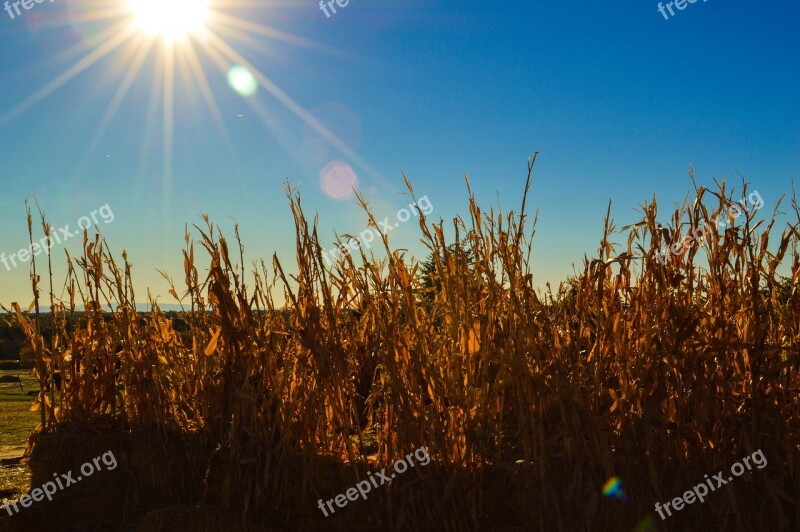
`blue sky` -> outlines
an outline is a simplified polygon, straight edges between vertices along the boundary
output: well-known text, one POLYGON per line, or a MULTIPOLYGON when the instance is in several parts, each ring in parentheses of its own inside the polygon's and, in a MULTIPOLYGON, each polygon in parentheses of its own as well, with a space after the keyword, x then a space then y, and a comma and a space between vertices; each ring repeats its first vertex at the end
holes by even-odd
MULTIPOLYGON (((682 199, 691 186, 687 170, 693 166, 700 185, 723 175, 736 185, 743 174, 770 206, 791 187, 800 167, 800 36, 800 4, 786 0, 767 3, 699 1, 665 21, 654 2, 517 2, 352 0, 328 19, 314 0, 215 2, 207 25, 214 39, 191 37, 192 47, 220 116, 216 122, 185 60, 187 44, 175 43, 172 144, 165 148, 164 43, 157 38, 137 71, 134 43, 141 42, 139 32, 48 95, 30 102, 30 98, 86 56, 108 50, 127 24, 127 1, 60 1, 39 3, 13 19, 0 10, 0 253, 11 254, 28 244, 23 199, 36 197, 54 227, 77 227, 78 219, 107 204, 114 213, 114 222, 98 224, 115 252, 127 249, 140 296, 147 286, 168 303, 167 288, 156 267, 181 280, 184 225, 206 213, 229 233, 237 221, 248 250, 247 261, 277 254, 288 265, 293 257, 292 217, 281 187, 285 179, 297 186, 308 215, 319 213, 323 246, 333 244, 333 232, 352 233, 366 229, 366 219, 353 198, 335 199, 322 188, 320 174, 331 162, 349 164, 379 220, 407 205, 400 173, 406 172, 419 196, 429 197, 435 219, 467 214, 466 172, 480 205, 516 209, 520 204, 529 154, 540 150, 529 206, 540 211, 533 257, 535 283, 558 283, 597 248, 608 200, 618 227, 637 219, 637 207, 655 194, 664 208, 682 199), (241 55, 262 84, 253 96, 244 96, 230 87, 226 72, 238 62, 221 54, 216 42, 241 55), (127 74, 131 84, 103 131, 98 129, 127 74), (309 115, 337 138, 333 144, 308 121, 309 115), (262 83, 266 80, 281 90, 281 98, 262 83)), ((27 264, 9 271, 0 263, 0 303, 31 302, 27 264)), ((423 254, 416 225, 408 222, 391 233, 391 245, 423 254)), ((79 237, 58 246, 57 262, 63 262, 63 249, 79 252, 79 237)))

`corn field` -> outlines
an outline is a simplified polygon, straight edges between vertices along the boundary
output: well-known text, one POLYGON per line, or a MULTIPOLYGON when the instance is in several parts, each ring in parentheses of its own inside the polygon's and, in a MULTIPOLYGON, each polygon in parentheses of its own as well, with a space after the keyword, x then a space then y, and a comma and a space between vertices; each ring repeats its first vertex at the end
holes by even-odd
MULTIPOLYGON (((316 224, 302 211, 300 195, 286 186, 296 234, 296 263, 290 267, 277 258, 245 265, 238 226, 231 241, 208 218, 185 232, 183 278, 177 283, 165 272, 173 296, 184 304, 180 328, 151 300, 152 312, 137 313, 129 256, 114 257, 102 237, 85 233, 81 257, 70 257, 66 279, 53 279, 52 264, 33 264, 34 306, 10 309, 28 338, 42 385, 37 401, 42 423, 28 447, 34 457, 37 438, 83 427, 117 431, 142 431, 163 442, 181 436, 195 443, 179 447, 204 467, 164 486, 177 497, 236 509, 244 518, 267 513, 286 530, 319 519, 314 529, 411 530, 646 530, 788 530, 800 525, 800 214, 795 197, 789 201, 789 222, 778 224, 779 205, 749 212, 720 230, 709 222, 749 192, 747 186, 734 194, 722 180, 714 191, 698 186, 661 226, 656 198, 641 205, 642 221, 617 230, 608 210, 596 255, 584 258, 578 272, 555 288, 537 289, 531 259, 536 220, 527 213, 535 157, 530 160, 520 211, 482 211, 470 190, 466 217, 434 222, 420 212, 419 235, 431 258, 425 264, 394 248, 384 234, 380 259, 359 250, 331 267, 324 266, 316 224), (654 502, 668 500, 760 447, 770 465, 663 522, 653 513, 654 502), (376 470, 424 445, 433 460, 326 520, 316 507, 318 498, 329 499, 376 470), (658 262, 656 252, 677 242, 704 221, 710 230, 706 240, 658 262), (604 497, 601 488, 610 477, 621 478, 628 501, 604 497), (41 304, 54 309, 54 333, 44 336, 38 323, 41 304), (63 282, 68 299, 54 297, 63 282), (69 324, 85 308, 79 327, 69 324), (46 376, 61 374, 60 388, 46 376)), ((363 197, 359 199, 376 230, 378 225, 363 197)), ((28 213, 30 235, 40 227, 28 213)), ((50 227, 41 215, 41 230, 49 236, 50 227)))

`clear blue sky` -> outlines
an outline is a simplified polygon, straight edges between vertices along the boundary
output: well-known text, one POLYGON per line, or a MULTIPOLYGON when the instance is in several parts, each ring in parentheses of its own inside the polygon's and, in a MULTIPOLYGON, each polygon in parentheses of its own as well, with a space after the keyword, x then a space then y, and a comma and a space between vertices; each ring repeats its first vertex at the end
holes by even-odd
MULTIPOLYGON (((436 219, 466 214, 465 172, 482 207, 519 208, 528 155, 541 151, 529 205, 541 211, 534 251, 535 283, 562 281, 597 246, 609 198, 618 227, 636 219, 636 208, 655 193, 664 207, 681 200, 691 186, 687 170, 693 164, 700 185, 722 175, 737 184, 742 173, 771 207, 800 175, 800 3, 700 0, 665 20, 654 2, 517 2, 352 0, 328 19, 314 0, 212 2, 207 34, 174 44, 174 65, 164 65, 164 43, 156 37, 146 55, 135 57, 143 34, 129 28, 127 1, 57 1, 37 4, 13 19, 0 10, 0 253, 11 254, 27 245, 23 200, 35 195, 54 226, 75 229, 79 218, 108 203, 115 221, 99 225, 116 253, 127 248, 141 297, 146 287, 171 302, 157 267, 182 280, 183 227, 205 212, 229 233, 238 221, 250 260, 276 253, 288 264, 293 256, 292 218, 281 187, 285 179, 298 186, 307 214, 319 213, 323 246, 333 243, 333 233, 360 232, 367 222, 353 198, 338 199, 322 186, 321 173, 331 162, 350 165, 378 218, 391 217, 404 205, 401 171, 411 179, 419 196, 428 196, 436 219), (227 73, 238 61, 235 54, 247 61, 260 86, 251 97, 232 90, 227 73), (100 59, 40 98, 36 93, 87 57, 100 59), (205 102, 200 79, 205 79, 219 119, 205 102), (171 107, 165 89, 165 73, 175 75, 171 107), (314 126, 321 123, 334 137, 314 126)), ((9 271, 0 263, 0 303, 31 302, 27 265, 9 271)), ((392 245, 422 253, 415 224, 407 223, 392 232, 392 245)), ((63 263, 63 250, 79 251, 79 237, 57 246, 56 261, 63 263)))

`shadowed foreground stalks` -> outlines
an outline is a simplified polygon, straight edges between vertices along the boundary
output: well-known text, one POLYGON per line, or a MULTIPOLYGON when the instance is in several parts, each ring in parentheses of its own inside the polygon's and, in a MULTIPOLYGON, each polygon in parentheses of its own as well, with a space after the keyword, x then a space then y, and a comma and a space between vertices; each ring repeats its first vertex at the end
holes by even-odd
POLYGON ((178 326, 153 303, 149 315, 136 313, 129 258, 114 259, 102 238, 84 236, 83 256, 69 260, 68 301, 52 300, 54 332, 45 338, 33 317, 15 305, 13 311, 31 343, 40 376, 61 372, 61 391, 49 383, 40 396, 44 434, 107 422, 119 430, 144 430, 165 440, 179 432, 199 443, 198 458, 208 466, 205 480, 189 476, 171 491, 242 510, 247 516, 265 510, 285 524, 320 518, 327 525, 352 522, 384 529, 434 530, 630 530, 646 522, 655 502, 678 496, 702 479, 760 448, 770 464, 663 522, 667 529, 788 529, 800 523, 800 311, 797 202, 791 201, 794 219, 781 229, 753 209, 719 231, 712 225, 707 239, 659 262, 654 252, 679 241, 702 221, 710 222, 749 192, 729 194, 723 181, 716 192, 700 188, 664 227, 656 221, 657 201, 642 205, 643 220, 618 232, 607 217, 597 257, 585 259, 580 273, 546 295, 536 291, 529 261, 533 225, 523 207, 520 213, 483 212, 470 194, 467 218, 433 224, 420 212, 419 231, 432 259, 424 267, 383 241, 387 257, 347 256, 331 269, 324 266, 315 226, 305 218, 299 197, 288 191, 296 232, 296 260, 291 277, 276 256, 243 274, 241 240, 227 241, 209 221, 186 234, 183 286, 171 292, 186 305, 178 326), (417 467, 324 521, 316 500, 331 498, 422 445, 433 459, 429 467, 417 467), (613 475, 622 479, 628 502, 602 497, 601 486, 613 475), (282 290, 286 306, 272 298, 282 290))

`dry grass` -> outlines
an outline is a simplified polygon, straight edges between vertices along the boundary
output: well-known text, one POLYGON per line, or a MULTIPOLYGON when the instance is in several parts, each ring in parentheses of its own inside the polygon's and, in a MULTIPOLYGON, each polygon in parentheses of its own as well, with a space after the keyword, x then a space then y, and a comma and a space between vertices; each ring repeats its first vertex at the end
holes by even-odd
POLYGON ((25 443, 37 424, 37 417, 35 413, 30 412, 30 405, 33 398, 27 395, 28 390, 35 391, 38 387, 38 382, 29 370, 18 369, 14 370, 0 370, 0 377, 5 376, 21 377, 22 387, 16 382, 0 383, 0 437, 0 500, 7 498, 14 500, 24 493, 31 479, 30 472, 27 467, 16 465, 15 461, 23 454, 25 443), (4 462, 11 461, 10 465, 4 462))
POLYGON ((324 267, 315 227, 303 214, 299 197, 287 188, 296 227, 296 274, 289 278, 277 256, 243 276, 238 229, 233 247, 206 218, 195 243, 187 229, 183 287, 172 294, 186 302, 187 333, 179 333, 155 304, 146 320, 136 314, 128 259, 114 260, 102 238, 85 235, 83 256, 70 260, 67 302, 55 301, 50 277, 50 302, 63 324, 50 341, 39 335, 35 316, 14 309, 33 347, 40 376, 59 370, 66 377, 62 391, 41 388, 43 430, 108 419, 165 434, 175 430, 198 435, 212 457, 207 482, 216 499, 243 510, 268 509, 289 521, 316 512, 316 499, 341 493, 356 480, 424 444, 434 461, 350 506, 365 521, 388 528, 456 530, 497 525, 545 530, 629 530, 660 502, 680 494, 702 479, 761 447, 770 462, 764 471, 730 486, 722 494, 671 519, 670 529, 694 517, 718 529, 782 529, 799 522, 800 432, 800 276, 797 202, 790 203, 797 220, 780 230, 751 211, 721 233, 660 265, 652 251, 676 241, 701 220, 709 221, 735 200, 721 183, 717 192, 699 188, 665 228, 656 223, 657 202, 643 204, 643 220, 618 232, 607 217, 597 257, 585 259, 582 272, 545 296, 535 291, 529 261, 533 224, 525 213, 483 212, 471 196, 467 218, 451 222, 456 245, 446 242, 444 222, 432 223, 420 214, 421 239, 433 255, 433 283, 422 283, 420 264, 393 250, 384 236, 387 259, 348 256, 331 270, 324 267), (627 505, 601 497, 600 486, 613 475, 623 478, 630 499, 627 505), (86 326, 67 331, 66 318, 81 303, 87 308, 86 326), (286 306, 279 309, 271 295, 276 289, 285 293, 286 306), (111 302, 117 307, 108 315, 98 309, 111 302), (625 242, 620 249, 611 243, 615 234, 625 242), (779 267, 791 272, 789 280, 779 277, 779 267))

